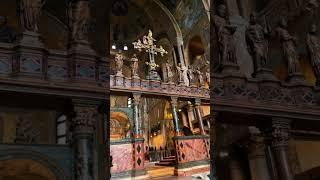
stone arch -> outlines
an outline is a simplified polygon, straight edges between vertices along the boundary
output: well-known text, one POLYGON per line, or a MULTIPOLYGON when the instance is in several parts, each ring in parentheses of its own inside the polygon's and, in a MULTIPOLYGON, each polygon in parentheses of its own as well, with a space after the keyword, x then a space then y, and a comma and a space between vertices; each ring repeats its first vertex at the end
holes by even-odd
POLYGON ((193 35, 189 40, 187 45, 188 53, 189 64, 191 64, 195 63, 194 60, 196 58, 200 56, 203 56, 206 52, 206 48, 203 39, 200 35, 193 35))
POLYGON ((130 120, 128 116, 125 112, 119 111, 112 111, 110 114, 110 137, 113 139, 117 139, 126 137, 127 131, 130 130, 132 125, 131 126, 130 120))
MULTIPOLYGON (((64 169, 60 166, 56 160, 52 159, 45 155, 41 153, 34 151, 23 149, 17 149, 13 148, 11 149, 1 150, 0 153, 0 162, 8 162, 13 161, 11 162, 17 161, 33 163, 36 166, 41 167, 45 169, 47 168, 48 172, 51 172, 52 174, 51 176, 49 175, 48 177, 56 177, 53 179, 60 180, 67 180, 71 178, 67 174, 64 169)), ((39 177, 43 177, 40 174, 36 175, 36 173, 35 172, 35 176, 39 177)), ((48 179, 51 180, 50 178, 48 179)))

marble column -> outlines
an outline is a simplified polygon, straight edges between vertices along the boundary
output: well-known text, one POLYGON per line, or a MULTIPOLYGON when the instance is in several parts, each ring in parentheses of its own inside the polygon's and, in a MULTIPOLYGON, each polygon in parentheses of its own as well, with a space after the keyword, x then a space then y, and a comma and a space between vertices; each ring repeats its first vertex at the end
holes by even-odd
POLYGON ((183 42, 183 38, 181 37, 177 37, 177 48, 179 56, 179 60, 182 66, 185 67, 186 65, 184 58, 183 50, 184 48, 183 42))
POLYGON ((193 108, 194 108, 192 104, 189 102, 188 103, 187 110, 188 114, 188 118, 190 126, 190 129, 193 133, 194 128, 193 130, 193 122, 195 119, 194 120, 194 115, 193 111, 194 113, 193 108))
POLYGON ((195 102, 195 108, 197 116, 198 122, 199 122, 201 135, 205 135, 206 134, 204 130, 204 128, 202 116, 200 110, 201 101, 200 99, 196 99, 195 102))
POLYGON ((183 121, 183 126, 188 127, 189 127, 186 114, 184 114, 186 113, 182 111, 181 113, 182 123, 183 121))
POLYGON ((133 111, 134 119, 133 142, 133 148, 134 159, 133 157, 134 163, 134 173, 132 174, 134 177, 143 176, 145 175, 144 168, 145 168, 144 165, 145 160, 144 155, 145 148, 144 143, 144 139, 141 132, 141 123, 139 115, 139 106, 141 98, 141 94, 139 93, 133 93, 133 106, 134 110, 133 111))
POLYGON ((212 125, 210 129, 210 148, 209 152, 210 156, 210 179, 213 180, 217 180, 216 168, 217 152, 216 146, 217 142, 216 141, 216 137, 217 137, 215 133, 216 133, 215 128, 217 113, 211 110, 210 115, 212 124, 211 122, 211 126, 212 125))
POLYGON ((139 115, 139 105, 141 97, 141 94, 137 93, 134 93, 133 96, 133 105, 134 111, 133 109, 134 121, 134 127, 133 131, 134 137, 140 137, 141 133, 140 134, 139 115))
POLYGON ((85 180, 94 179, 94 167, 93 163, 94 155, 93 151, 94 145, 93 147, 94 141, 94 134, 96 125, 97 115, 97 105, 90 105, 90 102, 81 100, 73 100, 74 110, 75 115, 72 119, 71 127, 72 129, 72 144, 74 149, 75 155, 75 179, 81 179, 85 180))
POLYGON ((284 180, 293 180, 293 175, 291 171, 290 164, 288 160, 288 153, 287 155, 288 147, 288 143, 290 138, 290 134, 289 132, 290 128, 291 120, 283 118, 273 118, 272 121, 272 148, 278 172, 279 179, 284 180))
POLYGON ((266 149, 265 142, 264 138, 259 130, 255 127, 249 127, 250 136, 249 140, 248 149, 248 156, 250 167, 251 175, 251 179, 254 180, 271 180, 271 175, 270 177, 266 156, 266 149))
POLYGON ((172 115, 174 124, 175 132, 177 136, 181 135, 181 131, 179 127, 179 121, 177 112, 178 98, 179 97, 171 97, 171 101, 170 102, 172 110, 172 115))

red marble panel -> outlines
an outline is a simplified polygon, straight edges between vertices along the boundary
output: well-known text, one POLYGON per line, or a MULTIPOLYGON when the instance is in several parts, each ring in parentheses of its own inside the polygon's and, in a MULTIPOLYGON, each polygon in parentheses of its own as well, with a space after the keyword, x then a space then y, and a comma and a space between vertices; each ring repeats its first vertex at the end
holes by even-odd
POLYGON ((176 140, 176 148, 177 152, 178 160, 179 163, 183 163, 191 161, 197 161, 202 160, 209 159, 209 147, 208 140, 206 139, 200 138, 202 139, 180 139, 176 140))
POLYGON ((134 169, 139 170, 145 169, 144 168, 144 161, 145 163, 144 154, 144 148, 145 150, 144 143, 142 142, 135 142, 134 147, 135 161, 135 165, 134 169))
POLYGON ((130 144, 119 144, 111 145, 110 148, 111 155, 113 159, 113 166, 111 169, 111 173, 117 173, 132 170, 133 168, 133 146, 130 142, 130 144))

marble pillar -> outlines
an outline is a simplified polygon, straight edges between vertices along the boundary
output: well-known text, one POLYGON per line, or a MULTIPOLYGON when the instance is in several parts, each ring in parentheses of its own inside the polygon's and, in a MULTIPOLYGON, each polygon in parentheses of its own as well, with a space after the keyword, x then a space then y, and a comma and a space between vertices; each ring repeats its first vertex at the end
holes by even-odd
POLYGON ((186 114, 184 113, 186 112, 181 112, 181 116, 183 124, 183 126, 188 127, 189 127, 186 114))
POLYGON ((202 116, 200 110, 201 101, 200 99, 196 99, 195 102, 195 108, 197 116, 198 122, 199 122, 201 135, 205 135, 206 134, 204 130, 204 128, 202 116))
POLYGON ((72 119, 72 144, 74 149, 75 155, 75 179, 79 179, 88 180, 94 179, 94 167, 93 163, 94 155, 93 151, 94 149, 94 134, 96 125, 97 113, 97 108, 95 105, 91 105, 87 101, 79 100, 73 100, 74 109, 75 115, 72 119))
POLYGON ((288 143, 290 138, 290 134, 289 132, 290 128, 291 120, 283 118, 273 118, 272 121, 272 149, 275 159, 276 166, 278 171, 278 175, 279 179, 284 180, 293 180, 293 175, 291 171, 290 164, 288 160, 288 143))
POLYGON ((134 110, 133 108, 134 122, 134 127, 133 131, 134 137, 140 137, 141 133, 140 135, 139 115, 139 104, 140 102, 141 94, 138 93, 134 93, 133 96, 133 106, 134 110))
POLYGON ((271 176, 270 176, 267 162, 266 153, 266 149, 265 142, 264 138, 259 130, 255 127, 249 127, 250 136, 249 140, 248 149, 248 158, 250 167, 251 177, 252 180, 271 180, 271 176))
POLYGON ((175 132, 177 136, 181 135, 181 131, 179 127, 179 121, 177 112, 178 98, 179 97, 171 97, 171 101, 170 102, 172 110, 172 115, 174 124, 175 132))
POLYGON ((195 120, 194 115, 194 110, 192 109, 194 109, 193 105, 189 102, 188 103, 187 110, 188 114, 188 118, 190 127, 190 129, 193 133, 194 128, 193 130, 193 121, 195 120))

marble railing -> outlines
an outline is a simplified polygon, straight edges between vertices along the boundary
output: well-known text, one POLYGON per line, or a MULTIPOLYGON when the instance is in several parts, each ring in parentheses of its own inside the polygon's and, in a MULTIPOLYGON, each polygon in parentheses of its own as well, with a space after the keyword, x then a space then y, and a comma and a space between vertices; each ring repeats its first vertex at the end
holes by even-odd
POLYGON ((166 96, 173 96, 189 98, 198 98, 210 100, 210 96, 209 94, 210 90, 209 89, 204 87, 188 86, 178 85, 174 83, 167 83, 159 81, 133 78, 111 75, 110 78, 110 90, 113 91, 139 92, 147 94, 152 94, 166 96))
POLYGON ((42 93, 46 92, 52 94, 66 93, 70 95, 81 91, 86 94, 82 96, 98 97, 100 92, 100 98, 105 98, 105 94, 107 93, 109 77, 108 72, 108 62, 106 58, 99 57, 93 52, 89 52, 78 50, 72 50, 58 51, 48 49, 41 45, 37 46, 37 43, 31 44, 16 44, 0 43, 0 75, 1 89, 6 90, 21 91, 25 92, 30 91, 34 93, 38 92, 42 93))
POLYGON ((302 81, 298 81, 290 83, 282 82, 275 80, 249 79, 242 76, 216 74, 212 74, 212 80, 214 83, 211 88, 212 92, 211 102, 215 108, 214 111, 225 111, 265 115, 276 116, 281 116, 291 118, 318 120, 320 116, 320 110, 319 101, 320 89, 309 85, 302 81))

